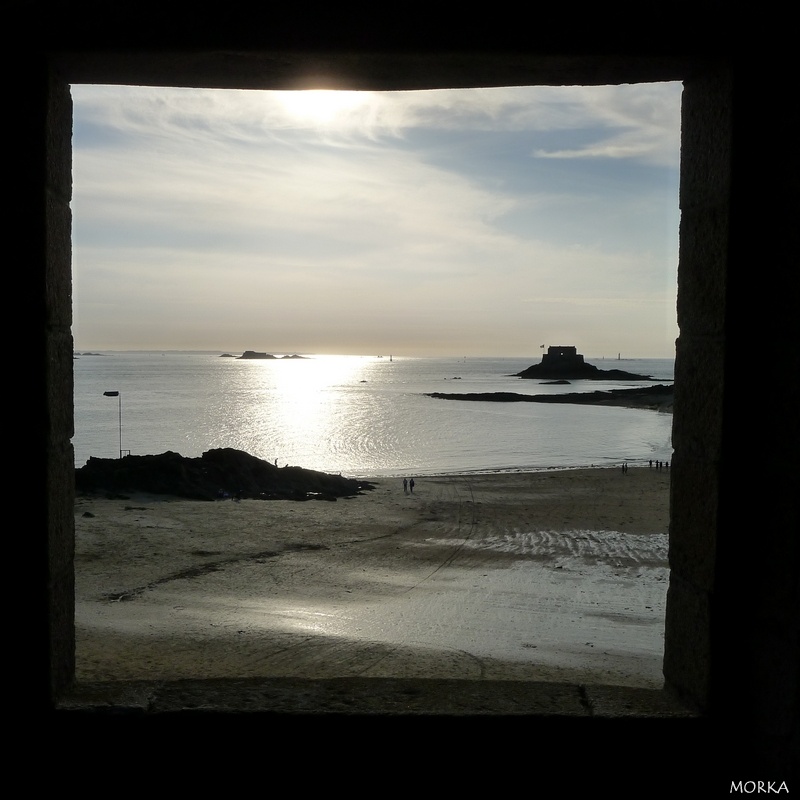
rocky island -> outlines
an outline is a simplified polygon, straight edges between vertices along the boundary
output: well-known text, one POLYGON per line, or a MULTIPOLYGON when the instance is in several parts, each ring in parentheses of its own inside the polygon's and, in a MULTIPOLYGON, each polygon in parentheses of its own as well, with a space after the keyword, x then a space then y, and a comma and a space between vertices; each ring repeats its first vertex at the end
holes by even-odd
POLYGON ((90 458, 84 466, 75 470, 76 491, 85 493, 98 492, 117 494, 121 492, 147 492, 200 500, 215 500, 227 497, 243 499, 334 500, 341 497, 351 497, 373 488, 372 483, 292 466, 279 467, 242 451, 229 448, 207 450, 200 458, 189 458, 170 451, 156 455, 129 455, 119 459, 90 458))
POLYGON ((541 363, 533 365, 512 376, 526 379, 567 380, 654 380, 649 376, 640 375, 616 369, 608 370, 602 370, 595 366, 585 362, 583 355, 577 353, 576 346, 550 346, 546 354, 542 356, 541 363))
POLYGON ((296 354, 292 355, 277 356, 269 353, 246 350, 242 355, 237 358, 242 359, 301 359, 305 357, 296 354))

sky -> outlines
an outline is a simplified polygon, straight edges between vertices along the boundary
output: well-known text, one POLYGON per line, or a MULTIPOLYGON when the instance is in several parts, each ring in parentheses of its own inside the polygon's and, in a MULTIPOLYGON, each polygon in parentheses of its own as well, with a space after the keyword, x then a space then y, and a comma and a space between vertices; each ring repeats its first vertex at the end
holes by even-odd
POLYGON ((203 350, 238 353, 469 356, 539 356, 541 345, 572 345, 589 357, 673 358, 677 336, 676 307, 679 211, 680 83, 594 87, 522 87, 398 92, 250 91, 73 85, 73 332, 76 350, 203 350))

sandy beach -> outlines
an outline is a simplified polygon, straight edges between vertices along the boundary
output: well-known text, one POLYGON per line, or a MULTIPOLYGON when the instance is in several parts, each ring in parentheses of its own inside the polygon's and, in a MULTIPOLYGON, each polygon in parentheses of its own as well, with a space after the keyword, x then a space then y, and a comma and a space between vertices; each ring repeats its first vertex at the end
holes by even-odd
POLYGON ((76 497, 76 674, 78 681, 245 677, 416 677, 573 682, 660 688, 667 575, 669 471, 641 468, 607 469, 417 478, 413 493, 404 493, 401 479, 376 479, 373 491, 335 501, 244 500, 194 501, 159 495, 106 496, 85 494, 76 497))

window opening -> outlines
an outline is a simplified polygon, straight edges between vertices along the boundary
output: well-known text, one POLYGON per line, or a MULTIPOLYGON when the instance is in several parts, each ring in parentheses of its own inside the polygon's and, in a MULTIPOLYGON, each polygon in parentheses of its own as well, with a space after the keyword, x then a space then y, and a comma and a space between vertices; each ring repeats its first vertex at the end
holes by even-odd
POLYGON ((296 503, 248 501, 204 504, 146 501, 103 507, 104 518, 77 503, 78 676, 123 617, 130 635, 115 640, 128 656, 147 646, 196 672, 214 669, 233 643, 248 640, 236 676, 281 672, 317 678, 322 664, 342 674, 485 677, 561 675, 571 659, 624 683, 620 658, 587 658, 592 649, 614 650, 602 632, 657 630, 658 597, 666 594, 666 532, 626 530, 618 513, 608 530, 580 519, 576 510, 587 483, 563 487, 571 467, 588 468, 596 477, 668 483, 669 427, 654 411, 527 403, 466 403, 427 397, 435 382, 453 393, 562 391, 510 376, 539 361, 546 345, 574 346, 602 369, 624 365, 670 380, 675 326, 679 93, 676 83, 619 87, 575 87, 387 93, 326 92, 278 93, 75 86, 74 254, 76 371, 76 467, 117 447, 141 454, 175 450, 193 458, 214 447, 234 447, 275 462, 381 480, 377 489, 348 501, 296 503), (547 614, 571 601, 586 625, 569 645, 547 630, 547 614), (496 492, 524 491, 530 501, 511 522, 477 485, 493 472, 496 492), (630 589, 628 605, 608 607, 609 597, 575 601, 593 568, 597 586, 630 589), (99 599, 89 591, 92 558, 118 559, 99 599), (235 537, 212 540, 203 529, 204 520, 226 514, 235 537), (104 400, 109 391, 125 397, 125 420, 104 400), (529 593, 533 571, 539 584, 553 580, 552 593, 529 593), (171 559, 154 572, 147 560, 164 549, 171 559), (246 574, 259 591, 237 589, 230 581, 246 574), (236 359, 251 347, 280 358, 236 359), (534 419, 542 436, 518 445, 534 419), (329 587, 323 604, 309 592, 322 581, 329 587), (561 491, 545 512, 542 497, 561 491), (401 547, 402 568, 388 566, 401 547), (400 482, 415 476, 414 492, 400 482), (175 625, 187 633, 176 645, 175 625))

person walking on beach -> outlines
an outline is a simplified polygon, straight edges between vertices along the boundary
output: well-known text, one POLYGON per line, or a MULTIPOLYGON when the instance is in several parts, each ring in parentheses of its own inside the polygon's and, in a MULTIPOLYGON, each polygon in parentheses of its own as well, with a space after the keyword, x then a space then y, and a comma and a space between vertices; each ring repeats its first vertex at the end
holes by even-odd
POLYGON ((407 493, 408 491, 408 481, 405 477, 403 480, 403 485, 404 493, 407 493))
POLYGON ((415 482, 413 478, 411 478, 409 482, 409 484, 410 492, 413 493, 415 482))

